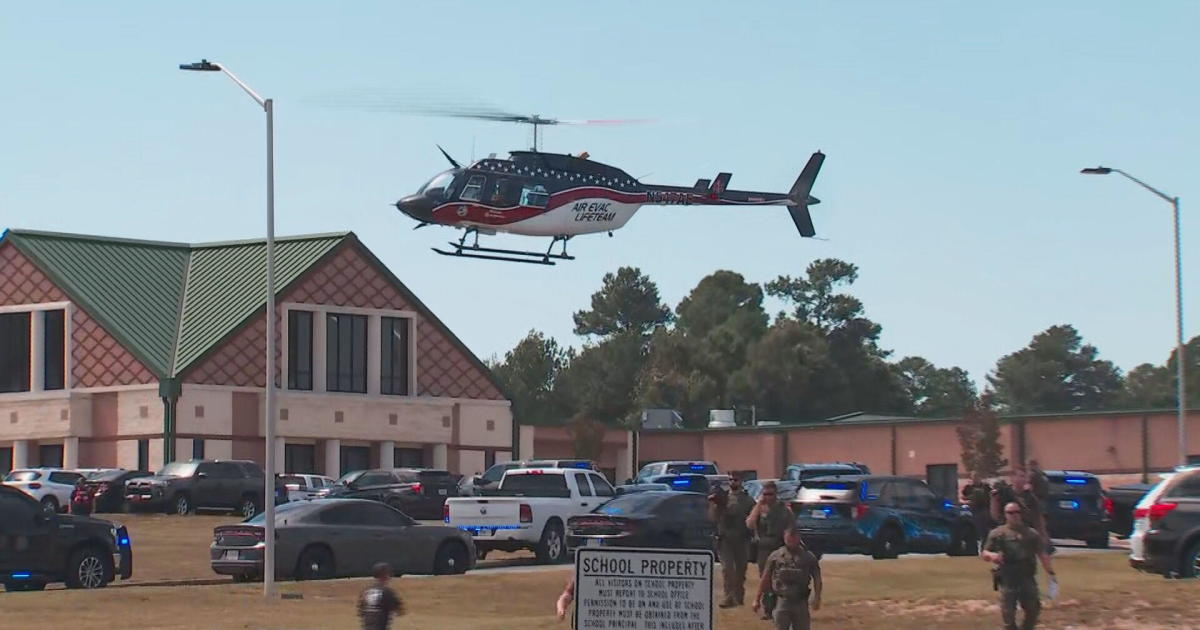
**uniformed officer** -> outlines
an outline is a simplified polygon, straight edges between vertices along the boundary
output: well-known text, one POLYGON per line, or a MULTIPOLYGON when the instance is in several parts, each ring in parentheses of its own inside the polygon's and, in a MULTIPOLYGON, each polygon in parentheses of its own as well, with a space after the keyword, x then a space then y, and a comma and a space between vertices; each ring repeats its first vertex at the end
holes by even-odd
POLYGON ((771 553, 767 559, 754 606, 755 611, 760 609, 767 594, 773 594, 777 597, 772 617, 776 630, 810 630, 810 605, 813 612, 820 609, 822 594, 822 582, 819 562, 816 556, 804 547, 800 534, 793 525, 785 531, 784 546, 771 553), (810 590, 813 595, 810 603, 810 590))
MULTIPOLYGON (((761 495, 746 519, 746 526, 753 532, 756 562, 760 576, 764 573, 768 556, 783 545, 784 532, 794 527, 795 520, 793 514, 778 498, 778 489, 775 481, 765 481, 762 485, 761 495)), ((769 597, 763 608, 762 619, 770 619, 774 601, 769 597)))
POLYGON ((1040 597, 1036 580, 1037 563, 1039 559, 1052 582, 1055 575, 1049 556, 1046 552, 1042 535, 1024 522, 1022 506, 1016 502, 1009 502, 1004 508, 1005 523, 989 532, 981 558, 995 565, 993 576, 1000 594, 1000 607, 1006 630, 1017 630, 1016 607, 1019 603, 1025 614, 1021 630, 1031 630, 1035 627, 1040 611, 1040 597))
POLYGON ((718 551, 722 567, 724 598, 718 606, 725 608, 742 605, 744 601, 744 587, 751 536, 746 520, 755 503, 744 490, 741 479, 735 475, 730 478, 730 486, 728 492, 718 487, 709 496, 709 519, 717 525, 718 551))
POLYGON ((991 515, 994 522, 1002 523, 1006 521, 1001 508, 1011 502, 1017 502, 1022 507, 1022 517, 1025 524, 1034 529, 1043 537, 1048 553, 1054 554, 1054 548, 1048 534, 1043 507, 1044 497, 1039 497, 1034 483, 1024 469, 1019 466, 1013 469, 1011 484, 997 484, 992 492, 991 515))

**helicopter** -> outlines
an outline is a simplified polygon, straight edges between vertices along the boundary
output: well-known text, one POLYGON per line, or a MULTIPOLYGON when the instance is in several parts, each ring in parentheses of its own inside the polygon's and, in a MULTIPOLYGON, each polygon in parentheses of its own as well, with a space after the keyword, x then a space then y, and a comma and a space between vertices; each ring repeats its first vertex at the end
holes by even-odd
POLYGON ((417 229, 432 225, 451 226, 465 231, 459 241, 449 241, 450 250, 432 248, 435 253, 447 256, 550 265, 558 261, 576 259, 567 252, 567 242, 575 236, 613 231, 622 228, 643 205, 786 206, 802 238, 816 236, 809 209, 821 201, 810 194, 825 157, 821 151, 813 153, 788 193, 757 192, 728 189, 732 173, 720 172, 712 179, 699 179, 691 186, 645 184, 619 168, 591 160, 587 152, 576 155, 542 152, 538 145, 538 130, 541 126, 563 124, 611 124, 631 121, 604 120, 568 121, 534 115, 468 112, 449 114, 453 116, 522 123, 533 126, 533 149, 510 151, 507 160, 492 155, 463 166, 438 146, 451 167, 430 179, 416 193, 403 197, 393 205, 401 212, 418 222, 417 229), (479 236, 502 233, 551 238, 546 251, 527 251, 479 246, 479 236), (561 251, 553 251, 560 242, 561 251))

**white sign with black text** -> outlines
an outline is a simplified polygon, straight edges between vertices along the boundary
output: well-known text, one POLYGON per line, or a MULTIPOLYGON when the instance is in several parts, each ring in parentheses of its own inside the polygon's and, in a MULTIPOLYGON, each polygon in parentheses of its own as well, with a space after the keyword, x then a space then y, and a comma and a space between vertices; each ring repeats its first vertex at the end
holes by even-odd
POLYGON ((712 552, 705 550, 692 550, 587 547, 576 550, 575 625, 576 630, 713 630, 713 610, 712 603, 714 558, 712 552))

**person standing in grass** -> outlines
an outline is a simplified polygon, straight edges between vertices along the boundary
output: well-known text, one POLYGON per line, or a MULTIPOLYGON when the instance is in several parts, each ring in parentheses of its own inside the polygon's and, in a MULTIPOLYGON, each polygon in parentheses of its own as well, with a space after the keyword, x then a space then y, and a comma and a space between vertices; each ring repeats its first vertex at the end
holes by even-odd
POLYGON ((374 565, 372 573, 376 581, 360 595, 357 604, 357 611, 362 623, 363 630, 389 630, 392 616, 399 616, 404 614, 403 604, 396 594, 388 585, 392 575, 392 568, 387 562, 381 562, 374 565))
POLYGON ((1041 605, 1036 577, 1038 560, 1040 560, 1051 581, 1051 598, 1056 590, 1056 580, 1054 571, 1042 537, 1036 530, 1025 523, 1022 505, 1016 502, 1010 502, 1004 506, 1003 513, 1006 523, 990 531, 980 558, 994 565, 993 581, 1000 594, 1000 607, 1005 630, 1034 630, 1039 616, 1041 605), (1019 603, 1024 612, 1024 621, 1019 627, 1016 622, 1016 608, 1019 603))
POLYGON ((823 586, 818 558, 806 548, 797 527, 793 526, 784 531, 783 546, 771 553, 765 562, 765 566, 753 607, 755 611, 765 608, 764 603, 770 594, 775 596, 775 607, 771 615, 776 630, 811 630, 810 611, 820 610, 823 586))
MULTIPOLYGON (((753 533, 757 567, 761 578, 764 574, 768 557, 775 551, 784 545, 784 533, 795 526, 795 517, 788 507, 778 500, 778 487, 774 481, 764 481, 761 487, 761 493, 745 522, 746 527, 753 533)), ((770 621, 774 605, 773 593, 769 593, 762 606, 762 619, 770 621)))

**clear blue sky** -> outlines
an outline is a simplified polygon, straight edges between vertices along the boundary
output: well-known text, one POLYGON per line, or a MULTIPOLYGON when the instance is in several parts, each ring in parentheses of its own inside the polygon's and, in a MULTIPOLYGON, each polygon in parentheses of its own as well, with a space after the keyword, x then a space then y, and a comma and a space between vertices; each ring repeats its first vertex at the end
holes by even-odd
MULTIPOLYGON (((204 57, 225 63, 261 93, 276 99, 278 220, 279 234, 352 230, 482 358, 505 352, 532 327, 573 345, 571 312, 586 307, 603 274, 625 264, 642 268, 673 307, 705 274, 726 267, 759 282, 802 271, 816 257, 838 257, 861 267, 855 292, 882 327, 885 348, 968 369, 979 382, 998 360, 1053 323, 1072 323, 1122 369, 1165 360, 1174 342, 1170 206, 1124 180, 1077 175, 1079 168, 1099 163, 1123 168, 1183 199, 1188 335, 1200 334, 1200 191, 1196 187, 1200 3, 1030 2, 991 6, 957 2, 621 2, 257 3, 17 3, 0 19, 0 226, 186 241, 255 238, 264 232, 263 118, 248 98, 222 76, 180 72, 176 65, 204 57), (653 117, 665 122, 637 127, 549 129, 544 149, 590 154, 653 182, 686 184, 728 169, 734 188, 786 190, 813 150, 827 152, 813 220, 824 241, 799 238, 783 208, 645 208, 613 238, 593 235, 570 243, 578 261, 550 268, 444 259, 428 250, 458 234, 449 228, 416 230, 389 205, 446 166, 434 143, 463 159, 527 146, 528 130, 514 125, 353 112, 309 104, 323 94, 362 87, 477 97, 519 111, 565 117, 653 117)), ((504 236, 496 245, 540 248, 543 242, 504 236)))

